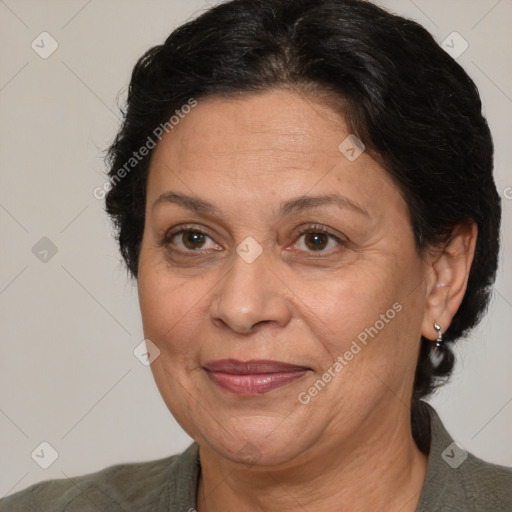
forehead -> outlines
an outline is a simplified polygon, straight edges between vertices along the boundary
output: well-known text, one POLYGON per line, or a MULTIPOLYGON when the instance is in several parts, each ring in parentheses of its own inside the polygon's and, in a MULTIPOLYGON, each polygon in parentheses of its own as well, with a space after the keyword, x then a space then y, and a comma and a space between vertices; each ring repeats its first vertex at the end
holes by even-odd
POLYGON ((272 157, 277 167, 281 161, 291 160, 298 165, 311 160, 322 154, 327 157, 339 157, 338 145, 341 137, 346 131, 345 124, 341 116, 307 96, 295 92, 277 90, 265 93, 236 97, 213 97, 199 100, 197 106, 181 120, 179 124, 165 136, 155 151, 154 160, 158 159, 159 155, 192 167, 196 164, 215 167, 217 161, 225 163, 227 159, 235 164, 237 157, 256 159, 272 157))
POLYGON ((214 188, 222 187, 226 191, 236 188, 253 197, 280 196, 287 190, 298 195, 314 188, 317 193, 327 193, 341 187, 368 195, 384 192, 382 187, 395 188, 386 172, 366 152, 351 162, 340 150, 340 145, 350 134, 342 115, 310 95, 284 90, 278 90, 238 97, 213 97, 199 100, 197 106, 181 120, 175 128, 163 137, 152 157, 148 186, 148 202, 167 188, 180 189, 184 192, 210 195, 214 188))

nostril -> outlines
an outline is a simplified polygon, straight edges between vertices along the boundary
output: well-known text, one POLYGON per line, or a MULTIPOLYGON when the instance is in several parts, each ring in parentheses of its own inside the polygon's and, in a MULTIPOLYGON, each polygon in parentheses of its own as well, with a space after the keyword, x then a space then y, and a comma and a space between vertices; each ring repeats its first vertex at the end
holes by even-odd
POLYGON ((272 320, 265 320, 263 321, 259 321, 252 326, 251 330, 253 330, 257 328, 258 326, 262 325, 266 325, 272 322, 270 321, 272 320))

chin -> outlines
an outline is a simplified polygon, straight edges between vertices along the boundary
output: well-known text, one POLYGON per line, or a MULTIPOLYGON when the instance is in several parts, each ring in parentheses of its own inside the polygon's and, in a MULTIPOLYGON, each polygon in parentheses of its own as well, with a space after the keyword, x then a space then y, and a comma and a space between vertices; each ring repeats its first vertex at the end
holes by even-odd
POLYGON ((257 466, 275 466, 284 465, 300 456, 315 442, 314 437, 303 428, 293 428, 289 425, 284 425, 283 418, 258 418, 248 418, 244 421, 239 418, 236 425, 230 425, 226 422, 220 422, 226 430, 221 427, 205 429, 201 428, 202 432, 196 439, 199 445, 213 451, 232 462, 257 466))

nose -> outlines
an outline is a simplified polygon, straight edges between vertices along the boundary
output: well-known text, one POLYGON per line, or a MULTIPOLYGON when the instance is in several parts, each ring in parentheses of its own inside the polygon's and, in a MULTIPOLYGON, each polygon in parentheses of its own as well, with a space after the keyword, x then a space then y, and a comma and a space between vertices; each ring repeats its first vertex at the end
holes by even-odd
POLYGON ((264 252, 254 261, 249 263, 235 253, 232 265, 219 284, 210 306, 210 316, 213 323, 219 327, 226 327, 240 334, 246 334, 256 331, 266 324, 275 327, 285 327, 290 320, 291 316, 290 304, 286 296, 287 288, 277 276, 277 272, 270 267, 270 259, 264 252))

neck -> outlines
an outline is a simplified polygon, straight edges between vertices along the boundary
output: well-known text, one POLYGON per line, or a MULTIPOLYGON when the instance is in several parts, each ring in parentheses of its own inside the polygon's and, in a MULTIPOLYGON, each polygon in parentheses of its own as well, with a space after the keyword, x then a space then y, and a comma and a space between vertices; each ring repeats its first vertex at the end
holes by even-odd
POLYGON ((409 412, 404 408, 400 416, 389 415, 384 423, 381 418, 371 419, 348 440, 337 444, 332 442, 332 438, 315 446, 315 454, 309 454, 300 461, 292 461, 284 467, 251 467, 231 462, 209 449, 200 448, 201 474, 198 490, 197 512, 211 512, 236 510, 253 511, 274 511, 285 512, 303 509, 324 512, 347 510, 352 512, 373 511, 387 511, 414 512, 418 504, 426 473, 427 457, 418 449, 412 437, 409 412))

